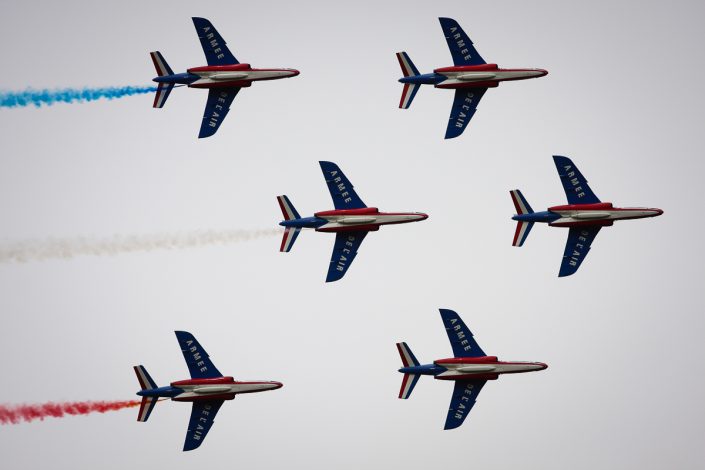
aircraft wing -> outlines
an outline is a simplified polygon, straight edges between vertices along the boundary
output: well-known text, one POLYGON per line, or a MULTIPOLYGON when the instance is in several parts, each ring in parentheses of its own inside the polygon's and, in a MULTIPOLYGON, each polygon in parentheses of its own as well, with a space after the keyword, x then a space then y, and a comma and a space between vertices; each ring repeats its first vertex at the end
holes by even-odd
POLYGON ((210 89, 198 138, 203 138, 211 136, 215 134, 229 111, 232 102, 240 89, 238 86, 231 88, 226 88, 210 89))
POLYGON ((450 18, 439 18, 440 23, 448 45, 455 66, 476 65, 487 64, 474 47, 472 42, 456 21, 450 18))
POLYGON ((210 400, 208 401, 194 401, 192 407, 192 411, 184 444, 183 451, 188 451, 193 450, 199 447, 205 439, 208 432, 212 426, 216 415, 224 401, 225 400, 210 400))
POLYGON ((581 227, 571 227, 569 233, 559 273, 559 277, 569 276, 573 274, 577 271, 590 249, 591 245, 601 228, 601 226, 585 226, 581 227))
POLYGON ((355 192, 352 184, 335 163, 323 161, 319 162, 336 210, 353 209, 363 208, 367 207, 355 192))
POLYGON ((440 313, 454 353, 454 357, 480 357, 487 356, 474 339, 470 330, 456 312, 446 309, 440 309, 440 313))
POLYGON ((485 384, 487 380, 473 380, 471 381, 456 381, 454 387, 453 393, 445 424, 444 429, 454 429, 462 425, 465 419, 473 407, 482 388, 485 384))
POLYGON ((345 274, 354 260, 361 244, 368 232, 366 231, 347 231, 337 233, 333 251, 327 275, 326 282, 332 282, 341 279, 345 274))
POLYGON ((204 18, 193 17, 192 19, 209 66, 226 65, 233 65, 239 63, 227 47, 226 42, 213 26, 210 21, 204 18))
POLYGON ((208 354, 198 342, 192 334, 184 331, 175 331, 175 333, 189 370, 192 379, 215 378, 223 376, 210 360, 208 354))
POLYGON ((601 203, 599 199, 592 191, 588 185, 586 179, 569 158, 561 156, 553 156, 555 164, 569 204, 584 204, 601 203))
POLYGON ((461 135, 474 115, 478 104, 484 94, 488 88, 463 88, 461 89, 456 89, 453 103, 445 136, 445 139, 455 138, 461 135))

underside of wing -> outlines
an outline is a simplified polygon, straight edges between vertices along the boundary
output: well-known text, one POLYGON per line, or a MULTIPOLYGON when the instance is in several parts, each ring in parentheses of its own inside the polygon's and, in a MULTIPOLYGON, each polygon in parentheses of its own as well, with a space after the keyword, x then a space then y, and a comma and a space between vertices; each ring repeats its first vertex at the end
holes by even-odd
POLYGON ((571 159, 561 156, 554 156, 554 161, 569 204, 592 204, 601 202, 588 185, 587 179, 582 174, 574 164, 571 159))
POLYGON ((210 89, 205 109, 198 138, 204 138, 214 135, 224 120, 236 95, 241 88, 233 87, 235 88, 228 88, 210 89))
POLYGON ((601 228, 601 226, 586 226, 582 227, 571 227, 569 233, 559 273, 559 277, 564 277, 574 274, 578 269, 589 252, 591 245, 601 228))
POLYGON ((336 210, 353 209, 363 208, 367 207, 357 194, 354 189, 353 185, 334 162, 320 161, 319 163, 322 171, 336 210))
POLYGON ((332 282, 341 279, 345 274, 354 260, 361 244, 368 232, 366 231, 347 231, 337 233, 334 247, 327 275, 326 282, 332 282))
POLYGON ((440 23, 450 51, 455 66, 472 65, 481 65, 486 63, 474 47, 472 42, 468 36, 459 25, 456 21, 450 18, 439 18, 440 23))
POLYGON ((445 139, 455 138, 462 134, 477 110, 477 105, 488 88, 462 88, 455 91, 454 101, 452 107, 445 136, 445 139))
POLYGON ((484 380, 475 380, 471 381, 459 381, 455 382, 454 389, 446 419, 444 429, 454 429, 461 426, 474 405, 479 394, 486 381, 484 380))
POLYGON ((457 313, 451 310, 445 309, 440 309, 440 313, 455 357, 481 357, 487 356, 475 340, 472 333, 457 313))
POLYGON ((217 413, 224 401, 222 400, 211 400, 209 401, 194 401, 184 444, 183 451, 188 451, 196 449, 202 444, 206 437, 214 422, 215 417, 217 413))
POLYGON ((198 379, 222 377, 222 375, 214 365, 203 347, 198 342, 192 334, 184 331, 176 331, 175 333, 192 379, 198 379))
POLYGON ((226 45, 226 42, 213 26, 210 21, 204 18, 193 17, 192 19, 209 66, 226 65, 233 65, 239 63, 226 45))

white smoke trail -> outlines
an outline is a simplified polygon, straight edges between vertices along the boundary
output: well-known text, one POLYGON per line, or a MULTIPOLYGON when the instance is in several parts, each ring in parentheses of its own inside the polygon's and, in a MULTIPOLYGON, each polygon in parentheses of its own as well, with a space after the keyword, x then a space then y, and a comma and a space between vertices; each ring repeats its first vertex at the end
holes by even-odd
POLYGON ((52 259, 68 259, 82 255, 105 256, 136 252, 146 252, 158 250, 175 250, 212 245, 225 245, 282 234, 280 229, 262 229, 257 230, 196 231, 191 232, 144 235, 115 236, 103 239, 94 239, 85 237, 60 239, 30 240, 0 243, 0 263, 38 261, 52 259))

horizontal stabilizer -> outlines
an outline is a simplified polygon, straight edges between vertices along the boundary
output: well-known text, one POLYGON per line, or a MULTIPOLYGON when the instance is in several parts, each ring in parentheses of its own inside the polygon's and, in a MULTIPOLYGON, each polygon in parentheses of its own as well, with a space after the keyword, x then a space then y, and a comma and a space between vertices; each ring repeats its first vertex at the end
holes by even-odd
POLYGON ((399 394, 399 399, 408 399, 420 377, 420 375, 416 374, 404 374, 399 394))
POLYGON ((156 91, 153 104, 153 108, 162 108, 165 104, 171 92, 174 87, 174 83, 160 83, 156 91))
POLYGON ((524 243, 528 236, 535 222, 518 221, 517 224, 513 240, 513 246, 521 247, 524 243))
POLYGON ((399 109, 408 109, 410 106, 420 86, 420 85, 416 84, 406 83, 404 85, 399 105, 399 109))
POLYGON ((287 227, 283 235, 281 244, 280 248, 280 252, 289 252, 292 248, 302 228, 294 227, 287 227))
POLYGON ((150 397, 144 396, 142 399, 138 413, 137 421, 142 422, 146 422, 151 414, 158 399, 157 397, 150 397))

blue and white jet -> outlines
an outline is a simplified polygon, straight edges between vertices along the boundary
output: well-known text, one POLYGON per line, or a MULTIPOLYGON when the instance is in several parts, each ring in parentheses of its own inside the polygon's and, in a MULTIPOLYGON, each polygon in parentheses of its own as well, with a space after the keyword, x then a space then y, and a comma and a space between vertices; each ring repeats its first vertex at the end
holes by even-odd
POLYGON ((482 388, 488 380, 495 380, 501 375, 537 371, 546 369, 547 365, 540 362, 511 362, 499 361, 496 356, 487 356, 474 339, 472 333, 457 313, 451 310, 439 309, 454 354, 454 358, 440 359, 430 364, 421 365, 405 342, 397 343, 397 348, 404 366, 398 371, 404 374, 399 395, 400 399, 408 399, 421 375, 429 375, 438 380, 455 381, 454 389, 446 419, 444 429, 453 429, 461 426, 474 405, 482 388))
POLYGON ((284 219, 279 225, 286 227, 279 251, 289 253, 301 229, 310 228, 320 232, 336 232, 336 238, 327 276, 326 282, 337 281, 343 277, 352 263, 363 240, 370 231, 377 231, 383 225, 398 224, 421 221, 428 218, 427 214, 416 212, 403 212, 385 213, 374 207, 367 207, 356 193, 351 183, 336 164, 331 162, 321 161, 319 163, 334 204, 335 210, 316 212, 313 217, 301 217, 285 194, 277 197, 284 219))
POLYGON ((602 227, 612 226, 614 221, 655 217, 663 214, 663 210, 655 208, 615 208, 611 202, 601 202, 588 185, 586 180, 570 158, 554 155, 553 159, 569 204, 550 207, 546 211, 534 212, 520 190, 511 190, 510 194, 517 213, 511 218, 517 222, 512 246, 522 247, 535 222, 545 223, 554 227, 569 227, 569 232, 558 277, 570 276, 576 272, 589 252, 592 243, 602 227))
POLYGON ((548 72, 542 69, 500 69, 497 64, 487 64, 474 47, 471 40, 455 20, 448 18, 439 18, 440 23, 455 66, 438 68, 431 73, 421 74, 411 60, 406 52, 396 53, 404 76, 399 80, 404 86, 399 107, 405 110, 410 106, 420 85, 432 85, 436 88, 455 90, 455 96, 445 136, 446 139, 455 138, 462 134, 476 112, 477 105, 488 88, 498 86, 499 82, 521 80, 545 76, 548 72))
POLYGON ((142 391, 136 392, 142 399, 137 420, 141 422, 147 421, 156 403, 161 399, 170 399, 174 401, 193 403, 191 414, 183 450, 188 451, 196 449, 201 445, 214 422, 215 417, 225 400, 232 400, 239 394, 260 392, 282 388, 282 383, 273 381, 235 381, 231 376, 223 376, 210 360, 208 355, 192 334, 184 331, 176 331, 175 333, 192 379, 172 382, 169 386, 158 387, 142 365, 133 366, 142 391))
POLYGON ((241 88, 251 86, 252 82, 288 78, 300 75, 296 69, 277 68, 253 69, 248 63, 240 63, 229 50, 224 40, 208 19, 194 17, 192 19, 207 60, 207 66, 190 68, 184 73, 175 74, 159 51, 151 52, 150 54, 158 75, 153 79, 158 85, 153 105, 154 109, 163 107, 174 85, 185 85, 192 88, 204 88, 210 90, 198 138, 202 138, 214 135, 225 118, 235 97, 241 88))

